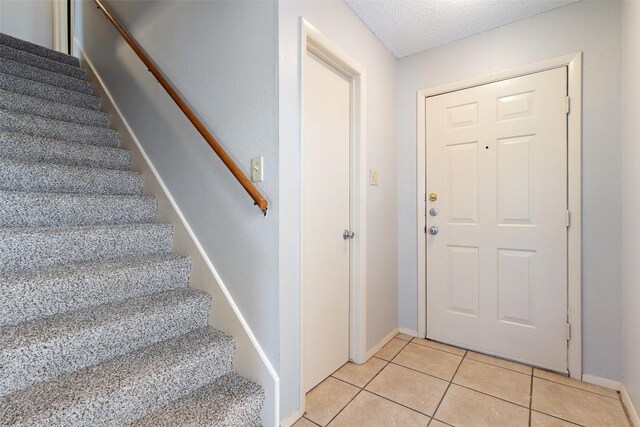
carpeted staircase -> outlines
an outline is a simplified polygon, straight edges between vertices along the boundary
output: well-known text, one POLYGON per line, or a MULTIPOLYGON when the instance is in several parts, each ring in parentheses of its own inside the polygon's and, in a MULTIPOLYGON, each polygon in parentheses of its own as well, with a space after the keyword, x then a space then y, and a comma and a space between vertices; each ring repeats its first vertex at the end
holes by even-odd
POLYGON ((212 299, 208 294, 189 288, 190 262, 187 257, 172 253, 172 226, 155 222, 156 199, 142 194, 143 176, 129 170, 130 152, 118 148, 120 135, 110 128, 110 115, 100 111, 101 105, 76 58, 0 34, 0 426, 257 426, 265 395, 261 387, 237 375, 231 367, 236 345, 233 337, 206 326, 212 299))

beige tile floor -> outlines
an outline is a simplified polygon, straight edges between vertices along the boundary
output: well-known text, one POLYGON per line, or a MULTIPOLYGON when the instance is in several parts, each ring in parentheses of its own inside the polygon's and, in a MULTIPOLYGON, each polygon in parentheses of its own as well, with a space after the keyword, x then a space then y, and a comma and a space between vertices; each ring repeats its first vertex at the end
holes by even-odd
POLYGON ((305 416, 293 425, 299 427, 332 426, 421 426, 440 427, 445 426, 558 427, 579 425, 605 427, 630 426, 617 392, 552 373, 431 341, 399 334, 364 365, 347 363, 307 394, 305 416))

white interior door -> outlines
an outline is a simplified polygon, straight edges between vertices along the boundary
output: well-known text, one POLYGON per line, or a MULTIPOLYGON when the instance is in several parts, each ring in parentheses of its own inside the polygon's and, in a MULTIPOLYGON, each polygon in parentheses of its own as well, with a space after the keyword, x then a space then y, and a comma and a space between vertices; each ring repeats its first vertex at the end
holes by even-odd
POLYGON ((563 67, 428 98, 426 104, 426 191, 437 195, 437 200, 426 200, 427 213, 427 227, 438 227, 427 231, 427 337, 567 373, 567 118, 566 114, 567 68, 563 67))
POLYGON ((303 123, 301 216, 301 286, 302 298, 303 384, 305 392, 312 388, 349 360, 350 239, 343 239, 343 230, 349 229, 350 211, 350 109, 351 85, 349 79, 308 51, 303 70, 303 123))

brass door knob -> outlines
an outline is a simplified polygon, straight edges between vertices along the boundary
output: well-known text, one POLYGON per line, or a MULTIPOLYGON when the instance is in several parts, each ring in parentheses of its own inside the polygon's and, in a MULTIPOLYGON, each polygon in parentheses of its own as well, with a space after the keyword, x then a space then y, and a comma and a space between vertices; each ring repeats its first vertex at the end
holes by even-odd
POLYGON ((430 201, 436 201, 438 197, 437 193, 430 193, 428 197, 430 201))

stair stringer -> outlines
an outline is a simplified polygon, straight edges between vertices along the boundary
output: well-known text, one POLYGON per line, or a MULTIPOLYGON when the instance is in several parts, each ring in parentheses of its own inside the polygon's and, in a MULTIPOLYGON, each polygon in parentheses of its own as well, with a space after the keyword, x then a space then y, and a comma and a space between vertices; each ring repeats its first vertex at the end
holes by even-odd
POLYGON ((206 292, 212 296, 214 303, 209 313, 208 324, 231 335, 238 341, 233 363, 235 372, 261 385, 265 392, 265 402, 260 419, 264 426, 278 426, 280 422, 279 405, 279 375, 264 352, 221 278, 186 219, 132 130, 100 76, 78 42, 74 38, 74 43, 80 54, 80 64, 87 72, 87 80, 95 84, 95 95, 103 97, 102 110, 111 114, 112 121, 111 128, 116 130, 121 134, 120 147, 132 153, 131 170, 142 174, 144 178, 143 194, 155 196, 158 200, 156 222, 173 224, 173 252, 190 256, 191 262, 191 273, 189 286, 206 292))

